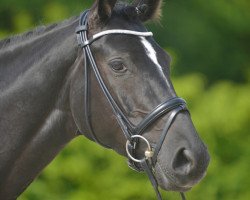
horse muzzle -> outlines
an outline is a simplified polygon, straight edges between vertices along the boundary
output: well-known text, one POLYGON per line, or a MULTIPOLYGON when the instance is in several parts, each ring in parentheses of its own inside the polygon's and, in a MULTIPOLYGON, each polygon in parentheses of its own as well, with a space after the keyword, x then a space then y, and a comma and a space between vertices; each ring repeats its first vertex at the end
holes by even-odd
POLYGON ((199 183, 206 173, 207 168, 210 160, 210 157, 206 147, 202 142, 198 148, 196 145, 195 149, 189 148, 182 145, 175 150, 171 151, 164 151, 169 148, 164 145, 158 156, 157 161, 154 167, 155 171, 155 176, 158 183, 161 188, 165 190, 178 191, 184 192, 192 188, 195 184, 199 183))

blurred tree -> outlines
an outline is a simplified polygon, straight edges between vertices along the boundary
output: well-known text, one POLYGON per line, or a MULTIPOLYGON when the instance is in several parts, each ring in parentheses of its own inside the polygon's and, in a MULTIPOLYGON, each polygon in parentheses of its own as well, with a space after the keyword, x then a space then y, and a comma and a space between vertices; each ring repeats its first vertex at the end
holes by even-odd
POLYGON ((188 1, 176 0, 174 1, 170 0, 165 3, 163 18, 161 22, 161 26, 153 26, 152 28, 157 35, 157 39, 161 45, 171 49, 178 57, 174 70, 175 74, 184 74, 192 72, 201 72, 207 77, 210 83, 222 79, 228 79, 239 82, 243 82, 247 80, 246 74, 250 68, 250 28, 249 24, 250 20, 250 2, 246 0, 232 1, 223 0, 219 1, 213 0, 209 1, 193 0, 188 1))

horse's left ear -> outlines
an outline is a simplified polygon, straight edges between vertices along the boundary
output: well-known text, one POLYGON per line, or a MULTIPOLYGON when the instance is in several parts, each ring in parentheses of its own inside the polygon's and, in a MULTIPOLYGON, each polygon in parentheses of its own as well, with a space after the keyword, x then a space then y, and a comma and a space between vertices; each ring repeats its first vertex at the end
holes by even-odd
POLYGON ((114 7, 117 1, 118 0, 96 0, 94 4, 90 10, 89 19, 89 23, 91 24, 95 24, 104 23, 110 18, 114 7))
POLYGON ((161 12, 162 0, 133 0, 135 1, 131 4, 136 7, 137 12, 140 19, 140 20, 144 22, 150 20, 158 20, 161 16, 161 12))

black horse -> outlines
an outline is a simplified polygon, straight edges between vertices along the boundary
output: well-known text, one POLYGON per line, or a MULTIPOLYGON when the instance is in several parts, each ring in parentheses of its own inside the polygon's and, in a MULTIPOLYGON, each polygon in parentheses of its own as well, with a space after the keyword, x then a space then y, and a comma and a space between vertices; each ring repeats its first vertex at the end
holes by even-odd
POLYGON ((134 169, 146 171, 154 187, 159 186, 163 189, 183 192, 188 190, 202 179, 206 171, 209 161, 207 149, 197 134, 185 105, 185 101, 177 97, 170 80, 170 57, 153 39, 151 33, 147 32, 142 23, 160 16, 161 0, 150 0, 146 1, 136 0, 130 5, 119 3, 114 0, 96 0, 91 9, 83 14, 81 18, 73 18, 59 24, 39 28, 32 32, 0 41, 0 199, 16 199, 52 159, 74 138, 82 135, 105 146, 113 149, 120 154, 130 158, 130 164, 134 169), (76 27, 78 38, 75 33, 76 27))

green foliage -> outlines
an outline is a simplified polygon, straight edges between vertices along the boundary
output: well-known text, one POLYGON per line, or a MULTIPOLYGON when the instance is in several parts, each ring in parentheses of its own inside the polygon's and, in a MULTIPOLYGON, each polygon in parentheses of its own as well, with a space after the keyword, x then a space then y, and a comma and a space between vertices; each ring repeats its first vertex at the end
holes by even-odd
POLYGON ((208 79, 209 83, 222 79, 230 79, 235 81, 242 82, 248 79, 245 75, 250 66, 250 45, 250 28, 249 24, 250 18, 250 1, 246 0, 234 0, 230 1, 226 0, 212 0, 208 1, 200 0, 191 0, 187 1, 179 0, 170 0, 165 3, 163 18, 161 22, 162 27, 157 24, 150 27, 153 29, 157 39, 161 46, 170 47, 177 54, 179 58, 176 63, 176 69, 175 74, 182 75, 192 72, 202 72, 208 79))
MULTIPOLYGON (((194 200, 202 199, 217 200, 225 199, 230 200, 243 200, 250 199, 249 161, 250 149, 249 145, 250 113, 250 31, 250 4, 248 0, 212 0, 208 1, 196 0, 183 1, 179 0, 169 0, 165 3, 161 24, 149 24, 150 29, 155 33, 156 39, 162 47, 166 48, 173 58, 172 71, 175 76, 173 83, 179 95, 187 99, 193 120, 201 137, 208 146, 211 157, 211 162, 207 175, 202 182, 187 193, 187 198, 194 200)), ((60 154, 31 185, 19 199, 24 200, 80 200, 84 199, 93 200, 102 199, 129 200, 133 199, 142 200, 155 199, 154 193, 146 176, 142 174, 138 174, 129 169, 126 164, 126 160, 112 151, 104 149, 82 137, 71 142, 60 154)), ((15 33, 20 33, 39 25, 56 22, 73 15, 77 15, 83 10, 91 6, 94 1, 86 0, 76 0, 72 1, 64 0, 0 0, 0 38, 15 33)), ((178 193, 166 193, 167 199, 179 199, 178 193)))

